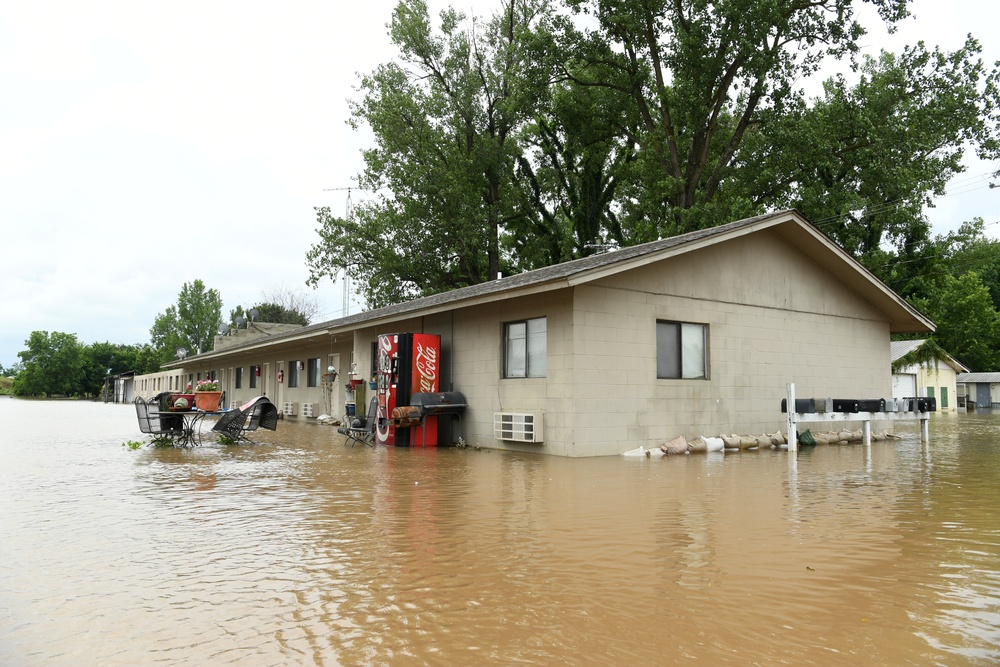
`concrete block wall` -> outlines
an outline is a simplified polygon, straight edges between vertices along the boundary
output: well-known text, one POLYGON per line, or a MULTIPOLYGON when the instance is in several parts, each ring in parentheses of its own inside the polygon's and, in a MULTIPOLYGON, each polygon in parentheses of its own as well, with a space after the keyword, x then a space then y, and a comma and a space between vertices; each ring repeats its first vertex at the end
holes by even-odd
POLYGON ((576 330, 576 440, 571 456, 611 454, 642 445, 652 447, 681 433, 687 436, 773 432, 784 423, 779 408, 787 382, 795 382, 800 396, 888 396, 891 392, 887 321, 825 271, 776 238, 763 234, 694 252, 595 284, 576 288, 574 299, 576 330), (707 324, 708 328, 709 379, 703 380, 657 380, 655 327, 657 319, 707 324))

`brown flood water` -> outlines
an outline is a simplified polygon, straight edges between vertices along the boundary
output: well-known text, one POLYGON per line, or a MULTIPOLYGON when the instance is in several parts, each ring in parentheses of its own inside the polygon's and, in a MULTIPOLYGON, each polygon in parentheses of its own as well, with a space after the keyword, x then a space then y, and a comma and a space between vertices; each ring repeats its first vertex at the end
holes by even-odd
POLYGON ((985 665, 1000 662, 1000 415, 934 416, 929 445, 920 444, 916 424, 897 424, 900 442, 806 448, 794 458, 777 450, 633 460, 617 457, 577 460, 473 450, 403 450, 344 446, 332 428, 283 422, 259 444, 227 448, 209 441, 193 450, 127 450, 121 443, 140 438, 132 406, 0 400, 0 664, 17 666, 174 664, 303 665, 985 665))

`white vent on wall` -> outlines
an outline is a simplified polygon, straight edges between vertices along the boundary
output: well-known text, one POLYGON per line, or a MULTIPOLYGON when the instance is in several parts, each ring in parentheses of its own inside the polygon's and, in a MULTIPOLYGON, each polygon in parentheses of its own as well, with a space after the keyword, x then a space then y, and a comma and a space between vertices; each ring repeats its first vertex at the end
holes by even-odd
POLYGON ((296 415, 296 410, 297 404, 293 402, 284 402, 282 411, 284 415, 288 416, 292 416, 296 415))
POLYGON ((238 401, 235 400, 231 400, 229 408, 232 409, 236 409, 240 406, 239 405, 238 401))
POLYGON ((304 417, 314 417, 314 403, 301 403, 301 415, 304 417))
POLYGON ((498 439, 518 442, 537 443, 543 442, 543 413, 506 413, 496 412, 494 416, 494 436, 498 439))

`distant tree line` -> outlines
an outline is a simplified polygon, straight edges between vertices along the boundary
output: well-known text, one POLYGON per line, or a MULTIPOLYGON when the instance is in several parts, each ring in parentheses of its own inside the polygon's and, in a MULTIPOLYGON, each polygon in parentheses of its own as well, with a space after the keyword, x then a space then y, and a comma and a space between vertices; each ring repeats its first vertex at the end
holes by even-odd
MULTIPOLYGON (((214 340, 222 325, 222 300, 218 291, 206 287, 200 279, 183 285, 176 302, 157 315, 150 330, 151 342, 137 344, 81 343, 75 334, 61 332, 33 331, 25 342, 25 349, 18 353, 20 361, 11 368, 0 367, 0 375, 14 377, 9 386, 0 382, 0 393, 12 393, 19 396, 66 397, 92 397, 101 395, 109 376, 131 371, 140 374, 157 372, 161 366, 189 354, 214 350, 214 340)), ((318 310, 314 301, 289 290, 276 289, 264 294, 269 300, 252 306, 258 313, 257 321, 307 325, 318 310)), ((230 313, 230 321, 244 312, 241 306, 230 313)))
POLYGON ((89 397, 99 395, 103 390, 107 376, 130 371, 144 373, 157 371, 160 365, 157 353, 150 344, 134 345, 113 344, 108 342, 89 344, 80 343, 75 334, 59 332, 33 331, 25 343, 26 349, 18 354, 20 361, 11 387, 14 394, 19 396, 70 397, 89 397))

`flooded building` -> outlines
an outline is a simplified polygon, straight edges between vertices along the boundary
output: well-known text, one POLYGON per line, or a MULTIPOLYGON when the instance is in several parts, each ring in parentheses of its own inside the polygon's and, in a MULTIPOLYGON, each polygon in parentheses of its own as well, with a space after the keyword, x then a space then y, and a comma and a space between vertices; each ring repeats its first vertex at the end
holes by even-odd
POLYGON ((897 367, 893 373, 893 398, 903 398, 924 396, 937 399, 937 411, 948 412, 965 409, 964 400, 964 392, 960 393, 960 386, 956 379, 959 373, 968 373, 969 369, 945 352, 933 346, 929 346, 926 339, 895 341, 891 342, 891 356, 893 364, 897 367))
POLYGON ((677 435, 774 432, 784 424, 779 405, 787 383, 795 382, 799 396, 891 397, 890 333, 931 333, 934 325, 795 211, 784 211, 634 246, 297 329, 217 345, 214 351, 174 362, 161 373, 135 379, 138 396, 179 388, 195 378, 212 377, 220 380, 229 406, 264 393, 292 420, 365 410, 376 372, 376 344, 379 334, 411 332, 440 335, 440 391, 461 391, 468 403, 460 426, 443 437, 462 438, 471 445, 574 457, 616 454, 643 445, 650 448, 677 435))
POLYGON ((969 412, 977 411, 988 412, 994 409, 1000 409, 1000 373, 992 372, 969 372, 959 374, 956 379, 958 384, 958 391, 961 401, 969 412))

